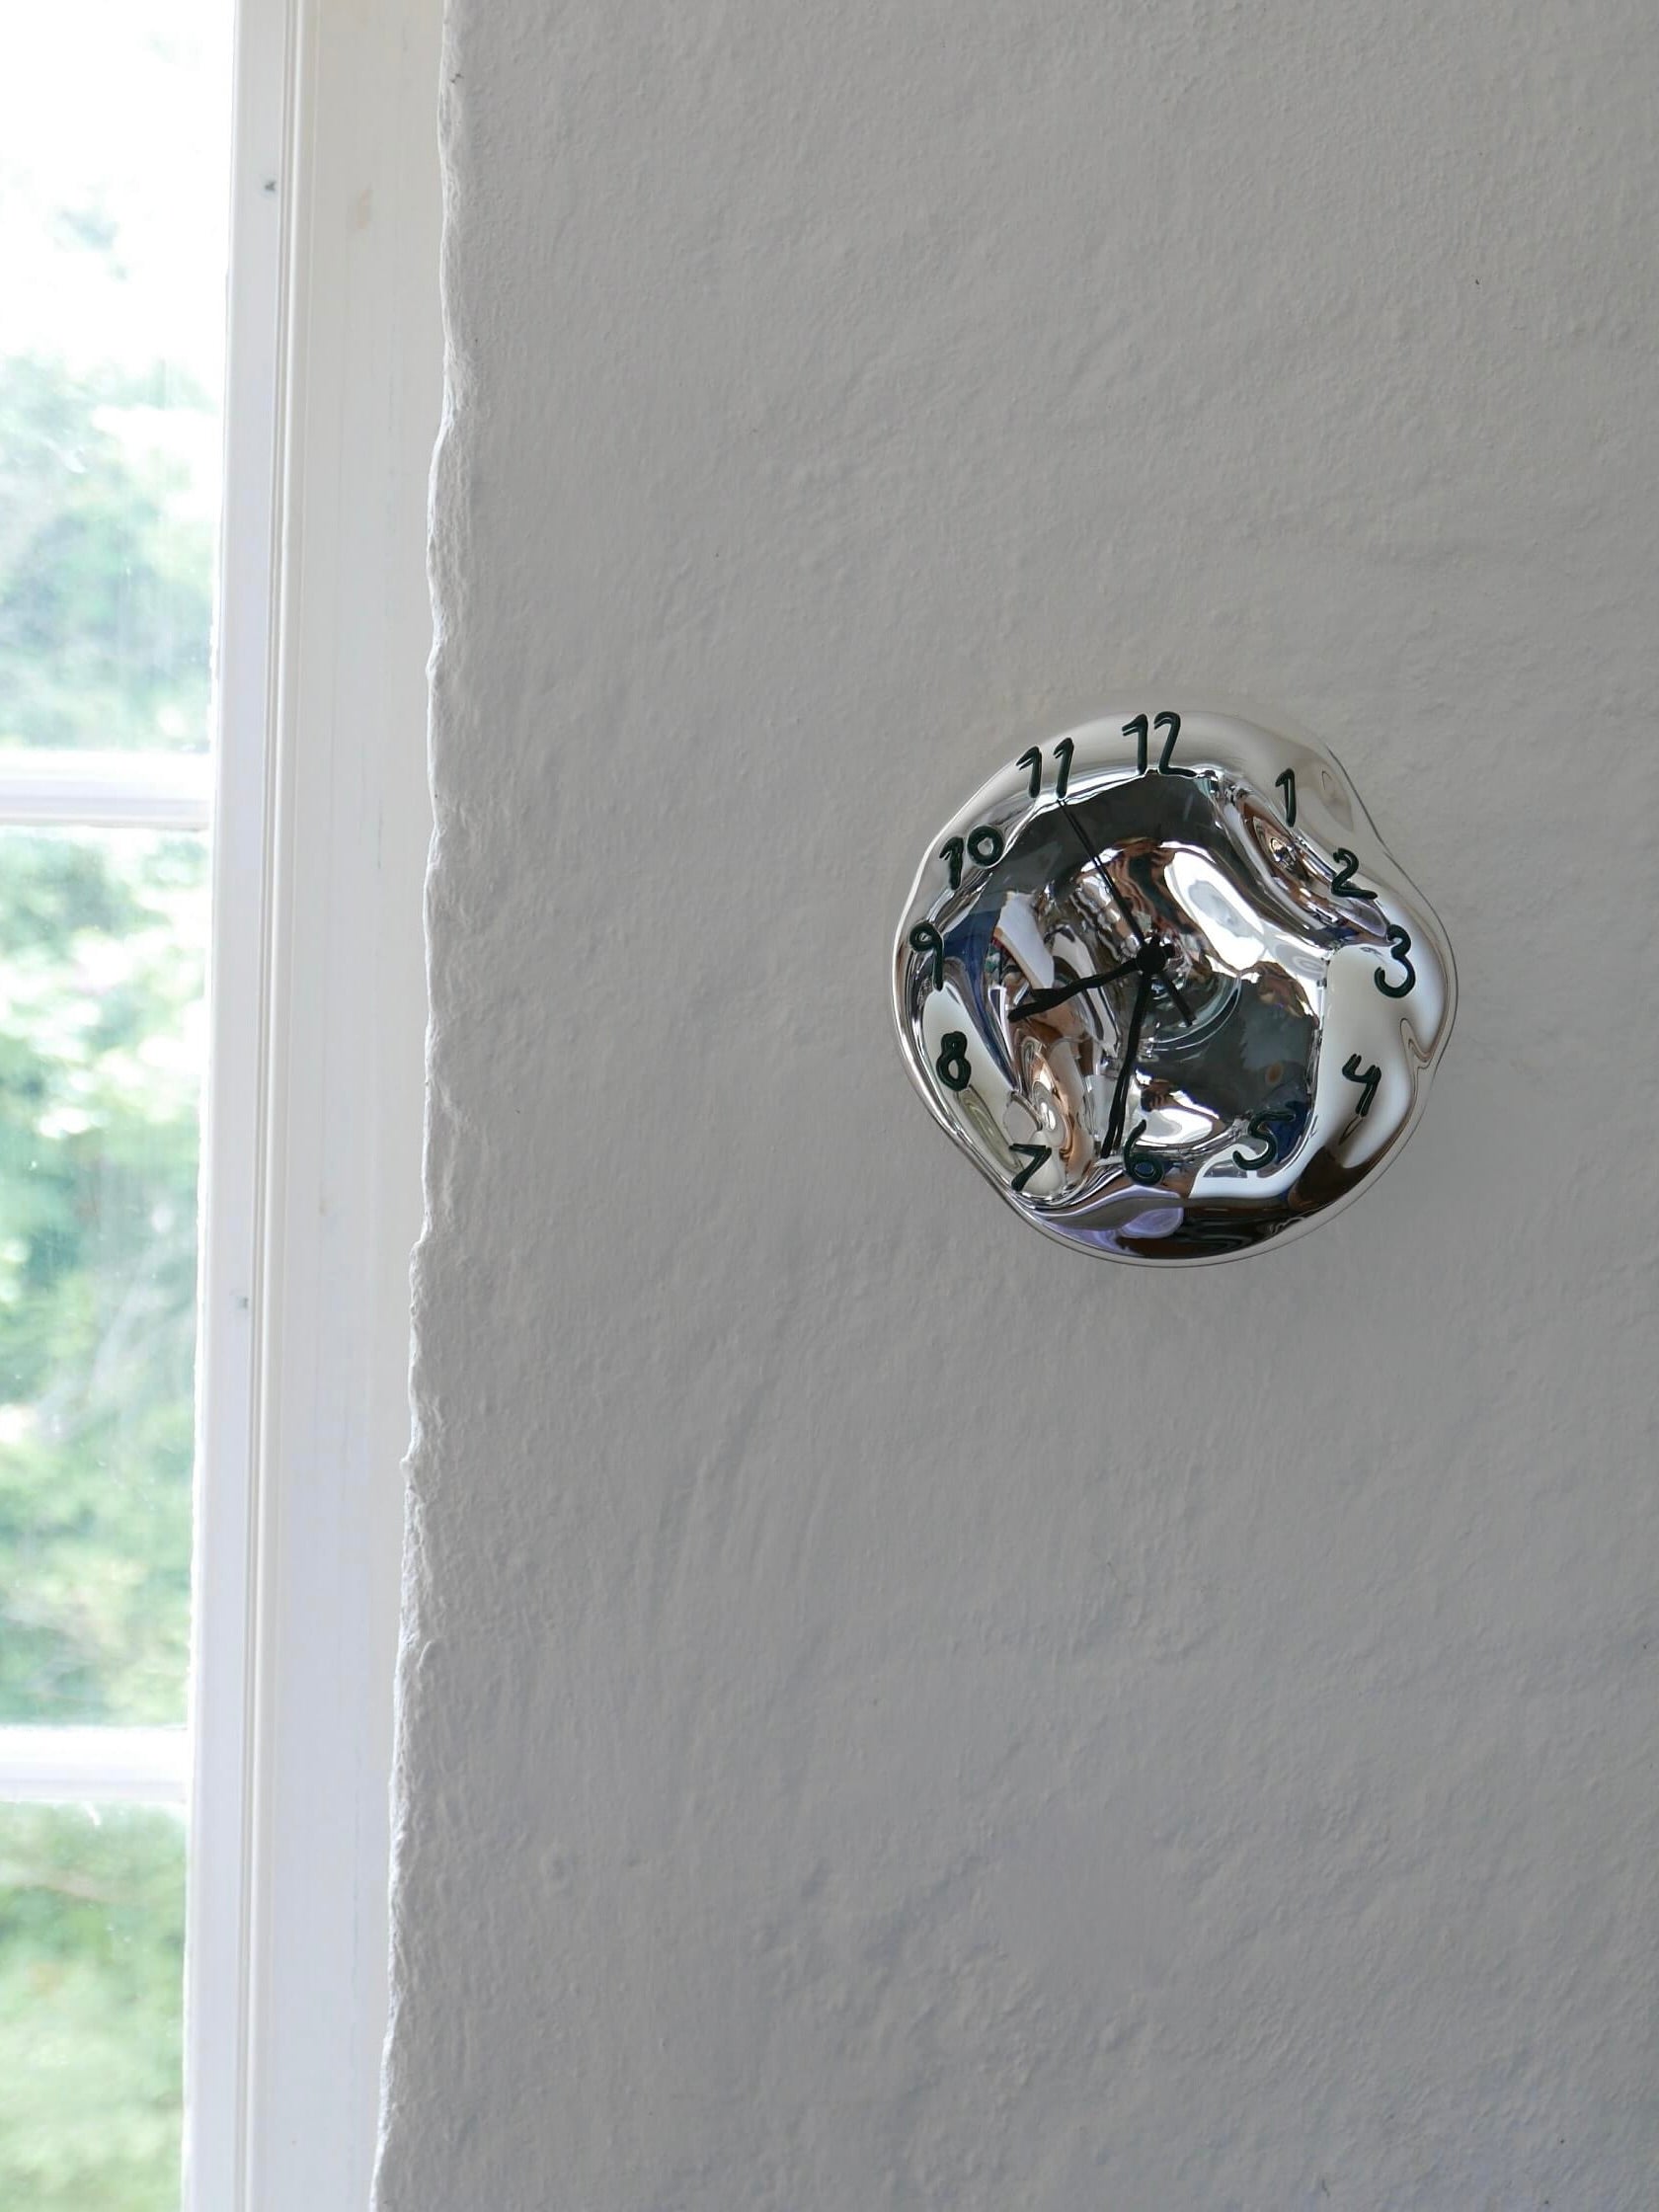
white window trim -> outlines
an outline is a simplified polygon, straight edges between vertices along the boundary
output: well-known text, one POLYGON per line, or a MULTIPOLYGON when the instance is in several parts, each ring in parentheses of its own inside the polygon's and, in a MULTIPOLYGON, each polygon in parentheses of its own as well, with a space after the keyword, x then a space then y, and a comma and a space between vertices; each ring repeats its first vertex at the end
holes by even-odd
POLYGON ((132 1803, 183 1808, 187 1801, 189 1771, 187 1731, 180 1726, 62 1726, 24 1724, 0 1728, 0 1797, 6 1802, 92 1803, 132 1803))
POLYGON ((239 0, 217 792, 198 1490, 186 2080, 189 2212, 361 2212, 370 2188, 386 2008, 388 1797, 407 1397, 409 1253, 418 1232, 425 1005, 421 890, 430 831, 426 777, 426 488, 441 394, 435 114, 441 0, 239 0))
POLYGON ((211 763, 204 753, 68 751, 44 750, 0 750, 0 827, 78 827, 201 830, 209 821, 211 763))

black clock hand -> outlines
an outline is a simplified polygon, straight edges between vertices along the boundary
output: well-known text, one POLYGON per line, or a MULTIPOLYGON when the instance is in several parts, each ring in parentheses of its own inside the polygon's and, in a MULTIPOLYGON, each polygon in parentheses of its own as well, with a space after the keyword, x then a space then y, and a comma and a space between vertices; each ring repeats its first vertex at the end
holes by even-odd
POLYGON ((1184 1023, 1190 1027, 1193 1019, 1191 1010, 1175 986, 1166 975, 1159 973, 1152 978, 1168 994, 1182 1017, 1184 1023))
POLYGON ((1166 990, 1181 1013, 1189 1027, 1193 1016, 1176 988, 1164 973, 1174 955, 1175 947, 1159 937, 1145 944, 1137 964, 1146 973, 1150 983, 1166 990))
POLYGON ((1066 1002, 1074 996, 1116 981, 1128 974, 1143 969, 1143 960, 1139 955, 1109 970, 1080 978, 1071 984, 1031 993, 1013 1010, 1015 1018, 1045 1012, 1066 1002))
MULTIPOLYGON (((1066 804, 1057 796, 1057 805, 1099 876, 1110 898, 1134 936, 1143 957, 1150 950, 1147 941, 1112 880, 1098 849, 1092 844, 1066 804)), ((1173 983, 1160 975, 1158 979, 1189 1027, 1193 1019, 1191 1010, 1173 983)))
POLYGON ((1112 881, 1099 852, 1089 839, 1065 801, 1057 799, 1059 809, 1090 861, 1094 865, 1107 892, 1134 936, 1139 947, 1145 950, 1146 940, 1112 881))
POLYGON ((1135 1075, 1141 1032, 1149 999, 1153 979, 1151 972, 1143 966, 1129 1025, 1125 1037, 1123 1056, 1102 1149, 1108 1152, 1119 1150, 1123 1139, 1129 1084, 1135 1075))

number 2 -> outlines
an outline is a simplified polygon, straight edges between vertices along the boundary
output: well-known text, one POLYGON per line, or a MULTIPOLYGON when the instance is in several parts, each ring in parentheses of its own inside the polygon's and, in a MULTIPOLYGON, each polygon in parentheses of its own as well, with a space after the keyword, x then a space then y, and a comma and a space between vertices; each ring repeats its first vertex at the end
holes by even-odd
POLYGON ((1351 899, 1373 899, 1376 895, 1373 891, 1356 885, 1353 879, 1359 864, 1358 856, 1348 848, 1339 846, 1334 849, 1334 857, 1341 865, 1333 876, 1330 888, 1333 896, 1351 899))

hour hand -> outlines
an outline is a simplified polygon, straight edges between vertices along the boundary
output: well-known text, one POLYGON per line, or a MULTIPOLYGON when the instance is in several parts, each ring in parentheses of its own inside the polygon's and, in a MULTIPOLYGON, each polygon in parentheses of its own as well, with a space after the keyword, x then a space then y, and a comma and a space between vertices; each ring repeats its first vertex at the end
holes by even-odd
POLYGON ((1029 993, 1014 1010, 1015 1016, 1034 1015, 1050 1010, 1082 993, 1109 984, 1139 969, 1144 964, 1138 955, 1108 970, 1080 978, 1067 985, 1029 993))

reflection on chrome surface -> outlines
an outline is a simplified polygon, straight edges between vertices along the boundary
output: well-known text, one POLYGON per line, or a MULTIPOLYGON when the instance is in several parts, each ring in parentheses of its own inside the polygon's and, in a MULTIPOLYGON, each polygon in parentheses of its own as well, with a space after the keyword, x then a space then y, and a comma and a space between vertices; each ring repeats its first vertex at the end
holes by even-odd
POLYGON ((1239 717, 1175 706, 1164 697, 1134 702, 1009 762, 930 843, 897 935, 894 1008, 909 1071, 936 1118, 1023 1217, 1068 1242, 1111 1257, 1183 1262, 1225 1258, 1305 1226, 1350 1197, 1391 1157, 1414 1124, 1454 1016, 1452 950, 1439 921, 1384 849, 1345 772, 1324 748, 1239 717))

